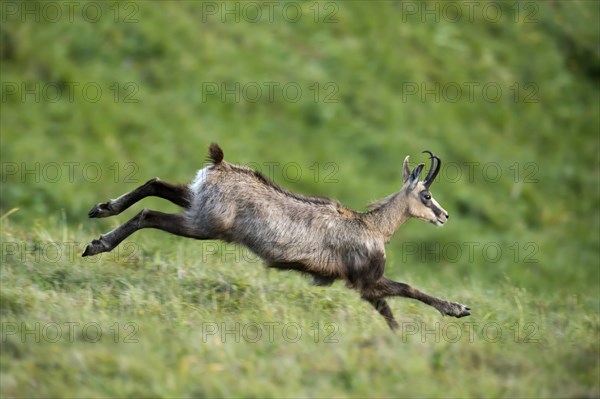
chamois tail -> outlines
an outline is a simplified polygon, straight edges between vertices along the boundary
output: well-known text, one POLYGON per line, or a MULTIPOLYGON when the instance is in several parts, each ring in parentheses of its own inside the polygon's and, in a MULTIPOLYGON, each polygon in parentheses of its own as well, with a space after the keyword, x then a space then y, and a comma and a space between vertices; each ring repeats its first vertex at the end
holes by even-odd
POLYGON ((209 157, 211 161, 214 165, 221 163, 223 161, 224 155, 223 150, 216 143, 212 143, 209 148, 209 157))

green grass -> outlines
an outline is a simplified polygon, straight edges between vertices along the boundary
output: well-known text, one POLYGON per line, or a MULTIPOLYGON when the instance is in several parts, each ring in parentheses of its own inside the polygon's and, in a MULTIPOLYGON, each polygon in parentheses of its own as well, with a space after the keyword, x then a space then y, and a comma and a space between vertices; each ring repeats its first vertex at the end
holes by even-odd
POLYGON ((2 397, 582 397, 600 397, 599 150, 599 4, 593 1, 521 2, 518 16, 513 3, 501 3, 502 17, 497 23, 481 15, 483 2, 470 22, 465 3, 459 23, 412 15, 407 7, 423 2, 318 2, 319 18, 314 22, 314 2, 299 3, 304 17, 292 24, 276 13, 273 22, 221 21, 221 15, 209 15, 200 2, 123 3, 116 21, 110 3, 99 3, 103 14, 97 23, 87 22, 77 7, 72 23, 66 12, 58 22, 21 16, 4 7, 1 19, 2 157, 0 303, 1 338, 0 393, 2 397), (391 334, 380 315, 340 283, 328 288, 314 287, 301 275, 269 271, 247 250, 216 242, 198 242, 151 231, 137 232, 114 252, 90 259, 78 257, 88 241, 124 222, 145 206, 173 213, 175 206, 150 198, 115 218, 88 221, 86 214, 93 204, 126 192, 155 176, 174 182, 189 182, 204 163, 209 142, 219 142, 228 161, 257 166, 287 188, 309 194, 331 196, 357 209, 400 188, 403 157, 410 154, 412 165, 425 160, 420 151, 429 148, 442 158, 445 168, 431 190, 452 218, 442 230, 414 220, 401 227, 388 246, 387 276, 473 308, 470 318, 442 318, 435 310, 417 302, 396 298, 389 301, 401 325, 400 334, 391 334), (239 102, 206 93, 207 87, 266 87, 265 82, 301 87, 303 95, 293 102, 277 90, 272 101, 265 93, 254 103, 241 93, 239 102), (104 91, 94 103, 79 89, 55 102, 50 99, 52 88, 82 87, 93 82, 104 91), (502 95, 492 102, 481 90, 486 84, 501 88, 502 95), (448 100, 455 86, 464 90, 457 101, 448 100), (422 91, 438 86, 439 101, 422 91), (338 22, 324 23, 323 17, 333 10, 338 22), (476 84, 473 101, 468 97, 468 84, 476 84), (138 22, 124 23, 131 11, 138 22), (114 83, 121 89, 115 101, 114 83))

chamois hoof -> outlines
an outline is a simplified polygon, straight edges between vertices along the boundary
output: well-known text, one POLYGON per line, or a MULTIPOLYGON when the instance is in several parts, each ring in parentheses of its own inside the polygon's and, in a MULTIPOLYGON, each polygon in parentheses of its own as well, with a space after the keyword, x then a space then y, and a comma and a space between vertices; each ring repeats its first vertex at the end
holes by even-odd
POLYGON ((454 303, 450 302, 446 308, 442 311, 441 312, 443 315, 457 317, 455 318, 460 318, 471 315, 470 310, 470 308, 462 304, 458 303, 454 303))
POLYGON ((86 246, 86 247, 82 255, 82 257, 92 256, 97 254, 99 253, 106 252, 110 250, 107 246, 102 240, 102 236, 100 239, 94 240, 86 246))
POLYGON ((92 249, 90 244, 88 244, 85 249, 82 255, 81 256, 83 257, 92 256, 92 249))
POLYGON ((464 305, 456 303, 455 306, 455 311, 453 315, 454 317, 459 318, 465 317, 470 315, 470 308, 464 305))
POLYGON ((460 318, 471 315, 470 310, 471 309, 467 307, 466 306, 460 314, 455 317, 460 318))
POLYGON ((115 215, 118 213, 112 209, 110 201, 109 202, 97 204, 88 212, 88 217, 91 218, 101 218, 115 215))

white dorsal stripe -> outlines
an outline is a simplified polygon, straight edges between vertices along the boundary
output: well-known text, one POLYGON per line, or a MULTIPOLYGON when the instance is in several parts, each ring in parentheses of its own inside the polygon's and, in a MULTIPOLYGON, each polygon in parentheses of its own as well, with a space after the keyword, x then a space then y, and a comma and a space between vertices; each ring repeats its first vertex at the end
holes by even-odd
POLYGON ((202 187, 206 181, 209 170, 208 166, 198 171, 194 180, 190 186, 191 191, 195 194, 199 193, 202 189, 202 187))

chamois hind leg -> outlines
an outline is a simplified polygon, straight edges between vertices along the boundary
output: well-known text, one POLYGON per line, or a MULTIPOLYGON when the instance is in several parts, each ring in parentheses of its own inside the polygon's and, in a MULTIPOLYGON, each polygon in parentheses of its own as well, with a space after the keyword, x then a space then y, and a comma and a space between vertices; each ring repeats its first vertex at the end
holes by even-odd
POLYGON ((410 298, 418 300, 437 309, 442 315, 453 316, 459 318, 470 315, 470 308, 462 304, 451 302, 428 295, 404 283, 394 281, 383 277, 375 284, 372 295, 375 297, 381 297, 398 296, 410 298))
POLYGON ((143 185, 115 199, 112 199, 105 203, 100 203, 94 206, 87 215, 91 218, 101 218, 119 214, 132 205, 142 199, 149 196, 156 196, 170 201, 184 208, 189 208, 190 205, 191 193, 187 185, 175 185, 164 182, 157 178, 150 180, 143 185))
POLYGON ((190 229, 185 214, 168 214, 152 210, 144 209, 131 219, 124 224, 105 234, 101 235, 99 239, 94 240, 86 246, 85 250, 82 256, 89 256, 104 252, 109 252, 130 235, 138 230, 145 228, 153 228, 161 230, 177 235, 181 236, 201 239, 207 237, 201 237, 196 230, 190 229))

